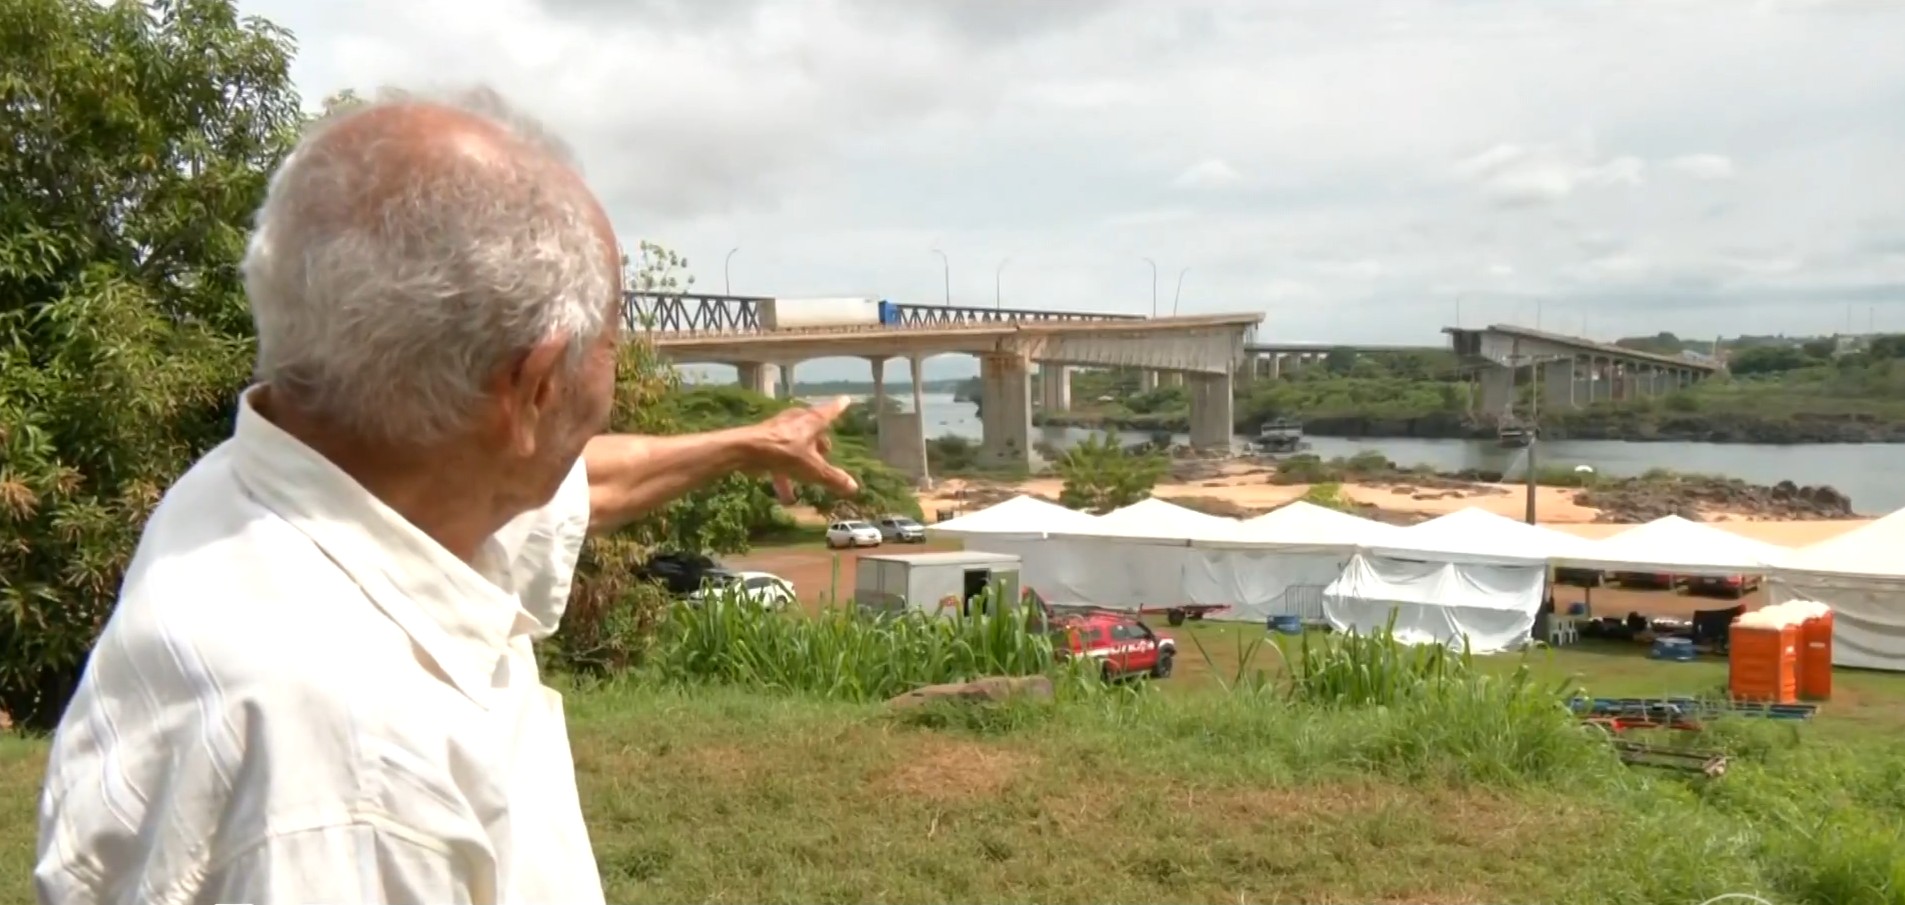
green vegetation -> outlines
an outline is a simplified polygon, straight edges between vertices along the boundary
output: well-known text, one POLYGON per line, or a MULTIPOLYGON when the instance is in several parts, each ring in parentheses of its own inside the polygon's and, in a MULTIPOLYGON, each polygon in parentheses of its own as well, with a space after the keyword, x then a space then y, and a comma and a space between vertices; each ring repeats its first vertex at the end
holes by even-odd
MULTIPOLYGON (((1605 694, 1682 692, 1719 686, 1723 665, 1654 663, 1604 647, 1485 659, 1399 645, 1386 633, 1267 644, 1260 626, 1194 626, 1177 637, 1202 655, 1167 682, 1106 686, 1087 670, 1068 671, 1020 613, 946 619, 762 612, 725 599, 690 609, 631 579, 633 567, 656 546, 732 552, 786 525, 757 478, 735 476, 586 549, 564 626, 540 653, 568 697, 575 764, 610 901, 1396 901, 1691 902, 1747 891, 1791 904, 1898 905, 1905 900, 1905 679, 1850 672, 1817 727, 1723 720, 1679 742, 1727 750, 1733 767, 1718 780, 1634 771, 1572 721, 1562 700, 1579 683, 1605 694), (1059 677, 1057 699, 889 712, 877 700, 924 682, 1041 671, 1059 677)), ((290 37, 262 23, 240 23, 229 0, 102 6, 87 0, 0 0, 5 191, 0 197, 0 460, 0 707, 31 732, 57 715, 111 600, 147 512, 181 470, 225 436, 252 342, 236 269, 249 215, 301 117, 286 75, 290 37)), ((616 428, 667 434, 759 419, 784 404, 728 387, 683 388, 650 348, 635 344, 620 363, 616 428)), ((30 902, 37 792, 47 753, 43 738, 3 736, 0 752, 0 905, 30 902)), ((1363 361, 1332 354, 1317 374, 1245 391, 1297 406, 1399 404, 1369 387, 1440 389, 1432 371, 1371 373, 1363 361)), ((1145 496, 1164 460, 1097 441, 1068 463, 1067 493, 1088 508, 1112 508, 1145 496)), ((844 418, 835 450, 866 488, 856 499, 806 498, 823 511, 911 509, 903 480, 872 462, 867 411, 844 418)), ((1863 358, 1772 369, 1728 383, 1889 387, 1897 357, 1876 348, 1863 358)), ((631 251, 630 280, 638 289, 687 285, 686 261, 646 242, 631 251)), ((1318 478, 1377 466, 1360 458, 1300 464, 1318 478)), ((1119 403, 1162 412, 1179 396, 1169 387, 1119 403)))
MULTIPOLYGON (((1552 438, 1768 442, 1905 441, 1905 335, 1886 335, 1842 351, 1836 340, 1780 341, 1765 337, 1734 345, 1730 372, 1657 396, 1584 404, 1577 408, 1541 407, 1541 428, 1552 438)), ((1340 349, 1309 365, 1284 364, 1279 377, 1237 381, 1236 427, 1245 434, 1276 418, 1300 418, 1309 432, 1324 435, 1454 437, 1493 437, 1493 425, 1470 414, 1471 389, 1454 368, 1454 359, 1423 354, 1358 356, 1340 349)), ((1040 423, 1183 432, 1188 429, 1189 403, 1183 388, 1170 385, 1140 393, 1136 371, 1076 371, 1073 377, 1072 412, 1037 414, 1040 423)), ((1711 349, 1711 343, 1689 343, 1666 334, 1619 341, 1629 348, 1666 354, 1711 349)), ((1522 385, 1520 410, 1529 410, 1534 387, 1522 385)))
POLYGON ((810 618, 779 618, 744 600, 716 599, 695 607, 678 603, 670 615, 655 663, 655 675, 662 680, 683 683, 722 683, 778 693, 801 692, 849 702, 881 701, 925 685, 965 681, 991 676, 1020 676, 1054 672, 1053 646, 1044 634, 1027 630, 1032 614, 1009 606, 995 613, 988 600, 967 616, 955 608, 943 617, 913 610, 882 617, 860 615, 850 600, 810 618))
POLYGON ((1107 435, 1095 435, 1067 450, 1054 466, 1064 481, 1059 502, 1070 508, 1101 514, 1135 503, 1149 497, 1153 488, 1168 470, 1168 461, 1161 455, 1126 450, 1107 435))

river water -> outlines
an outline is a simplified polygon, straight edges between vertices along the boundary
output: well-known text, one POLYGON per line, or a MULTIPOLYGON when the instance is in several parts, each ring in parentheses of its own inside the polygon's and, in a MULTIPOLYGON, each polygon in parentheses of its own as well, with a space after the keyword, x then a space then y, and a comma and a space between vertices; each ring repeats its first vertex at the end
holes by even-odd
MULTIPOLYGON (((1905 478, 1900 477, 1905 444, 1813 444, 1792 446, 1664 442, 1564 441, 1541 442, 1539 452, 1543 467, 1589 466, 1609 476, 1634 476, 1656 468, 1737 478, 1756 484, 1772 484, 1786 479, 1802 485, 1829 485, 1848 495, 1858 513, 1881 514, 1905 507, 1905 478)), ((1414 439, 1358 439, 1310 436, 1311 452, 1324 458, 1345 457, 1373 450, 1401 465, 1426 465, 1443 472, 1470 469, 1510 472, 1519 468, 1522 450, 1506 450, 1489 441, 1414 439)), ((952 434, 978 439, 982 432, 975 404, 955 401, 951 393, 930 393, 923 396, 926 433, 930 438, 952 434)), ((1087 428, 1035 427, 1035 438, 1062 448, 1096 433, 1087 428)), ((1120 433, 1129 443, 1148 439, 1148 433, 1120 433)), ((910 409, 910 394, 902 393, 895 398, 910 409)))

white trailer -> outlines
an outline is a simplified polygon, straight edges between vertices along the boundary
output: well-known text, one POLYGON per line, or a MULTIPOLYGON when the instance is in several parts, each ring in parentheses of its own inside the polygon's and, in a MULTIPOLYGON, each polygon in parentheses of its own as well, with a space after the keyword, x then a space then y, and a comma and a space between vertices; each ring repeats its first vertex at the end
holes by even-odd
POLYGON ((881 325, 880 300, 876 298, 852 297, 830 298, 774 298, 759 302, 758 313, 760 324, 767 330, 785 330, 859 326, 868 327, 881 325))
POLYGON ((899 613, 909 609, 937 615, 972 614, 979 612, 974 600, 985 601, 988 590, 992 601, 1014 607, 1019 600, 1021 559, 1016 555, 969 551, 950 551, 906 554, 863 554, 858 557, 854 596, 857 605, 866 612, 899 613))

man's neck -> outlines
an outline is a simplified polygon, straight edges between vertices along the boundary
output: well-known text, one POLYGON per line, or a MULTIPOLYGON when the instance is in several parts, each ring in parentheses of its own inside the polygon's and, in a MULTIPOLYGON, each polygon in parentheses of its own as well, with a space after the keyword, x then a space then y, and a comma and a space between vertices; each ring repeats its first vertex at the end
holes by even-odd
POLYGON ((256 413, 301 442, 359 483, 364 489, 459 559, 472 563, 483 542, 503 526, 509 517, 492 489, 499 485, 463 455, 451 450, 393 449, 387 445, 362 441, 325 420, 271 395, 263 388, 251 398, 256 413))

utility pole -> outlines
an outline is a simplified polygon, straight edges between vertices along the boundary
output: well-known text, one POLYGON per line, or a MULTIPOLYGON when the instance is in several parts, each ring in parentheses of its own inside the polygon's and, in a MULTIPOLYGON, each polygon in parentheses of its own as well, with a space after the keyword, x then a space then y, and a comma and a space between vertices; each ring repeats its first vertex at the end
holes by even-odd
POLYGON ((1155 261, 1148 257, 1142 259, 1151 266, 1152 282, 1151 292, 1152 300, 1152 317, 1155 318, 1158 314, 1158 295, 1157 291, 1158 283, 1158 269, 1155 261))
POLYGON ((731 248, 724 258, 723 270, 724 274, 724 295, 731 295, 730 263, 733 256, 740 249, 736 248, 731 248))
POLYGON ((1003 270, 1010 259, 1008 257, 1000 261, 995 271, 995 310, 1002 309, 1002 274, 1003 270))
POLYGON ((1185 276, 1191 268, 1187 267, 1181 270, 1177 278, 1176 288, 1174 293, 1173 316, 1177 316, 1181 299, 1181 292, 1185 276))
POLYGON ((1537 475, 1537 450, 1540 440, 1540 433, 1538 420, 1540 389, 1539 377, 1540 365, 1538 361, 1531 365, 1531 391, 1526 468, 1525 501, 1525 522, 1530 525, 1537 525, 1538 480, 1537 475))

